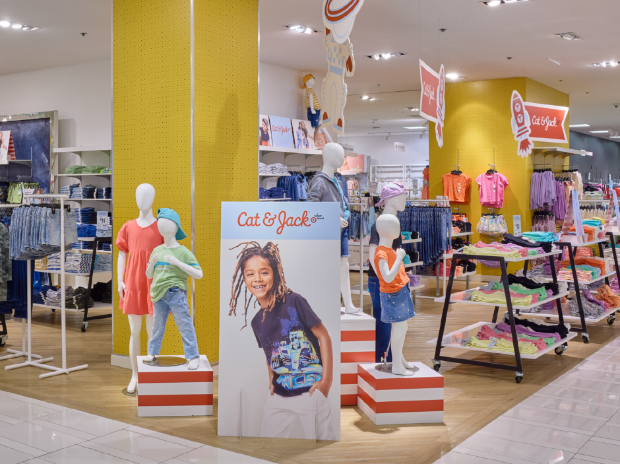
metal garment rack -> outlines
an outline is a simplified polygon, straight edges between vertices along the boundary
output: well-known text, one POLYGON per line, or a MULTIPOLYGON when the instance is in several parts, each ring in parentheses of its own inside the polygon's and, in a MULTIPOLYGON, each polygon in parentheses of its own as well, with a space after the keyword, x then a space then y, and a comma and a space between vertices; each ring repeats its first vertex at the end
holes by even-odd
MULTIPOLYGON (((583 244, 577 244, 562 242, 558 242, 555 244, 563 249, 567 249, 572 271, 576 297, 579 310, 579 316, 564 316, 564 318, 570 322, 580 322, 582 327, 577 327, 571 326, 570 330, 581 334, 584 343, 589 343, 589 335, 587 331, 587 322, 595 323, 607 318, 608 325, 612 325, 615 321, 615 313, 620 310, 620 307, 610 308, 598 318, 586 318, 583 306, 579 281, 575 265, 575 251, 577 247, 592 245, 597 244, 602 258, 604 255, 603 243, 609 240, 611 247, 615 265, 615 271, 600 277, 591 281, 581 282, 583 284, 591 284, 604 279, 606 285, 610 285, 609 277, 615 274, 620 282, 620 272, 618 264, 618 259, 615 247, 614 233, 607 232, 608 239, 601 239, 583 244)), ((556 318, 558 316, 536 313, 531 316, 544 316, 552 318, 556 318)), ((527 271, 527 266, 524 270, 524 275, 527 271)))
MULTIPOLYGON (((65 236, 64 232, 65 216, 65 202, 69 197, 65 195, 49 194, 34 194, 32 195, 24 195, 24 199, 51 199, 60 201, 61 220, 60 229, 61 231, 60 242, 61 294, 61 327, 62 359, 62 368, 42 364, 53 360, 53 358, 39 359, 33 361, 31 353, 31 346, 32 338, 31 334, 32 318, 32 287, 31 276, 32 260, 27 260, 27 352, 19 355, 27 356, 28 360, 23 363, 6 366, 4 370, 9 370, 29 366, 37 367, 52 371, 48 373, 39 375, 40 380, 41 379, 61 374, 68 374, 75 371, 89 368, 87 364, 70 368, 67 368, 66 355, 66 329, 65 306, 66 302, 65 295, 65 236)), ((24 340, 22 345, 25 346, 24 340)))
POLYGON ((564 325, 564 320, 560 300, 569 293, 563 292, 528 306, 513 305, 508 282, 507 263, 518 262, 525 262, 526 267, 531 259, 547 257, 551 266, 553 282, 557 284, 557 278, 554 257, 562 253, 558 250, 543 255, 514 258, 509 258, 494 256, 454 254, 454 259, 470 259, 492 261, 498 262, 501 270, 501 282, 504 288, 506 304, 476 302, 462 299, 466 292, 462 292, 452 295, 452 288, 456 267, 452 265, 446 296, 434 301, 444 303, 438 338, 427 343, 436 345, 435 356, 432 360, 434 368, 438 372, 443 361, 509 370, 515 371, 515 380, 519 384, 523 377, 523 369, 522 358, 529 359, 535 359, 553 350, 557 355, 561 355, 565 349, 568 341, 578 335, 570 332, 567 337, 539 352, 534 355, 522 355, 519 350, 515 321, 515 313, 520 316, 520 310, 527 310, 545 303, 555 300, 560 325, 564 325), (489 323, 482 322, 448 334, 444 336, 449 307, 453 303, 471 304, 494 307, 492 322, 494 325, 497 321, 499 307, 506 307, 510 326, 514 353, 509 353, 479 348, 473 348, 464 346, 463 342, 473 334, 477 333, 478 328, 489 323), (495 354, 514 355, 516 361, 514 365, 443 356, 440 351, 447 347, 495 354))

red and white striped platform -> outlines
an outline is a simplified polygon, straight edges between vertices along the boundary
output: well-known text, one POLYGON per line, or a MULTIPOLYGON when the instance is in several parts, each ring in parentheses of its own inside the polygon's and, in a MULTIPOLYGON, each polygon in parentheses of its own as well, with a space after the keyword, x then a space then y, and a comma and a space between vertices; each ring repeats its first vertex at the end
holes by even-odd
POLYGON ((171 367, 155 367, 142 363, 146 356, 138 356, 138 385, 137 392, 139 417, 174 416, 198 416, 213 415, 213 371, 205 355, 201 355, 199 368, 195 370, 188 370, 187 365, 183 365, 171 367))
POLYGON ((341 405, 357 406, 358 363, 375 362, 375 342, 376 338, 375 325, 375 319, 364 313, 359 313, 355 314, 345 314, 341 316, 341 405))
POLYGON ((413 376, 401 376, 382 372, 375 369, 376 363, 360 364, 358 368, 358 407, 377 425, 400 424, 443 423, 444 397, 444 377, 422 363, 415 362, 408 364, 418 367, 419 371, 413 376))

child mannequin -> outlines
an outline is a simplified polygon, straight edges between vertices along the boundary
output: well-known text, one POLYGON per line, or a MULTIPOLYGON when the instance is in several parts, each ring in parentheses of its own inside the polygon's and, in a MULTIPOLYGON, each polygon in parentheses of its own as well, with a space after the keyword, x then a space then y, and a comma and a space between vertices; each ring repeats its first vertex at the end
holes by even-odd
POLYGON ((402 350, 408 326, 407 321, 415 315, 413 302, 411 296, 408 278, 402 261, 406 253, 401 247, 396 252, 392 248, 392 243, 400 234, 400 224, 396 216, 384 214, 377 219, 376 225, 380 240, 374 257, 375 267, 380 283, 380 295, 382 312, 381 317, 382 322, 392 324, 392 373, 397 375, 410 376, 414 374, 404 366, 402 350))
POLYGON ((188 370, 197 370, 200 361, 195 330, 191 320, 186 294, 188 289, 187 280, 188 275, 198 280, 203 277, 202 271, 193 254, 185 247, 177 242, 187 236, 181 228, 179 215, 171 209, 163 208, 158 211, 157 222, 158 228, 164 239, 164 243, 153 250, 146 272, 147 277, 153 279, 151 287, 151 297, 154 303, 153 316, 153 333, 148 345, 148 354, 147 361, 151 361, 159 354, 165 331, 168 315, 172 311, 175 322, 181 334, 186 359, 189 360, 188 370), (164 261, 159 261, 162 256, 164 261))

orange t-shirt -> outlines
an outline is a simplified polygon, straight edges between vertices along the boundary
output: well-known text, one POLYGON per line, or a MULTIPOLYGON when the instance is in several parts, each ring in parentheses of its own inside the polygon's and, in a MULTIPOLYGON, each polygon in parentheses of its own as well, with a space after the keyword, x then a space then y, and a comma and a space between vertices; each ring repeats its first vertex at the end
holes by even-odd
POLYGON ((451 203, 469 204, 469 193, 471 182, 471 178, 464 174, 459 175, 447 174, 442 177, 443 189, 443 195, 448 197, 451 203))
POLYGON ((387 293, 395 293, 401 290, 405 285, 409 284, 409 279, 406 273, 404 265, 401 262, 400 270, 392 282, 388 283, 384 280, 379 269, 379 263, 381 259, 386 260, 390 269, 391 269, 396 260, 397 255, 393 249, 380 246, 378 246, 376 250, 374 259, 375 267, 380 284, 380 292, 387 293))

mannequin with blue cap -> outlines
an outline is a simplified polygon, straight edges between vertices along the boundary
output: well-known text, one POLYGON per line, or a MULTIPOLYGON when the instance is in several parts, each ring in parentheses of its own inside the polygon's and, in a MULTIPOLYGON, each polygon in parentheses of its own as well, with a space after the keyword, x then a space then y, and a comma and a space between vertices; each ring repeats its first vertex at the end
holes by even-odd
POLYGON ((192 322, 186 295, 188 289, 187 278, 201 279, 204 275, 192 252, 177 242, 187 237, 181 227, 180 217, 174 210, 167 208, 158 209, 157 222, 158 229, 165 242, 153 250, 146 272, 146 276, 153 279, 151 286, 151 296, 154 306, 152 335, 148 345, 148 353, 147 362, 152 361, 159 353, 163 339, 168 315, 172 312, 176 324, 182 337, 185 357, 189 362, 188 369, 193 370, 197 369, 200 361, 195 330, 192 322))

